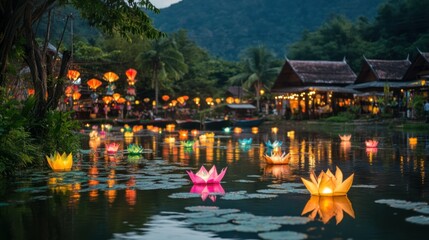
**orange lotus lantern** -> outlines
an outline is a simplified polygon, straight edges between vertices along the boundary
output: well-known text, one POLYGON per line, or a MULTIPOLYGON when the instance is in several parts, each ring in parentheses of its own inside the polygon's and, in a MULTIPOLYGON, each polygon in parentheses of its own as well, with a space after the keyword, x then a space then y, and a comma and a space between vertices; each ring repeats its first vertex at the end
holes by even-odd
POLYGON ((191 133, 193 136, 197 136, 199 133, 199 131, 197 129, 193 129, 192 131, 191 129, 191 133))
POLYGON ((125 72, 128 79, 129 80, 130 80, 134 81, 136 76, 137 72, 135 69, 131 68, 129 69, 125 72))
POLYGON ((273 134, 277 134, 279 129, 277 128, 279 127, 273 127, 272 126, 271 131, 273 134))
POLYGON ((122 97, 118 99, 117 102, 119 104, 124 104, 127 100, 124 98, 122 97))
POLYGON ((110 83, 117 81, 119 78, 119 77, 116 73, 112 72, 106 72, 103 76, 104 79, 110 83))
POLYGON ((310 173, 310 177, 311 181, 301 178, 304 184, 311 194, 311 195, 324 196, 341 196, 346 195, 350 188, 353 182, 354 173, 345 180, 343 182, 343 175, 341 170, 337 166, 336 170, 335 175, 328 169, 326 173, 322 170, 318 177, 313 171, 310 173))
POLYGON ((70 80, 74 81, 78 79, 80 75, 80 72, 76 70, 68 70, 67 77, 70 80))
POLYGON ((264 156, 263 156, 267 164, 288 164, 290 159, 290 154, 288 153, 287 155, 284 151, 283 153, 279 152, 275 152, 273 151, 271 155, 264 154, 264 156))
POLYGON ((334 216, 336 220, 336 224, 338 224, 343 220, 344 214, 343 212, 345 212, 353 218, 355 218, 355 214, 350 201, 346 196, 327 197, 311 196, 303 210, 301 215, 305 215, 307 213, 311 212, 308 217, 312 220, 314 220, 318 213, 321 220, 324 224, 328 223, 334 216))
POLYGON ((67 155, 65 152, 62 154, 58 153, 60 152, 55 152, 54 155, 46 156, 48 163, 52 170, 57 171, 70 171, 72 167, 73 162, 73 158, 71 153, 67 155))
POLYGON ((96 89, 102 85, 102 82, 97 79, 93 78, 89 80, 88 79, 87 83, 90 88, 91 89, 95 91, 96 89))
POLYGON ((119 93, 114 93, 112 96, 115 101, 118 101, 121 96, 119 93))
POLYGON ((188 137, 188 130, 179 130, 179 139, 182 140, 187 139, 188 137))
POLYGON ((238 134, 242 133, 242 128, 238 127, 235 127, 233 131, 234 133, 238 134))
POLYGON ((346 134, 344 135, 339 135, 339 136, 342 142, 343 141, 350 141, 351 137, 351 134, 347 134, 349 135, 346 134))
POLYGON ((132 131, 135 132, 139 132, 143 130, 143 126, 141 125, 137 125, 133 126, 133 127, 132 131))
POLYGON ((167 124, 166 127, 166 131, 171 132, 173 132, 175 129, 175 124, 167 124))
POLYGON ((81 95, 82 94, 78 92, 74 92, 72 95, 73 100, 75 100, 75 101, 80 99, 81 95))
POLYGON ((161 98, 162 100, 166 102, 167 101, 171 98, 167 95, 163 95, 161 98))

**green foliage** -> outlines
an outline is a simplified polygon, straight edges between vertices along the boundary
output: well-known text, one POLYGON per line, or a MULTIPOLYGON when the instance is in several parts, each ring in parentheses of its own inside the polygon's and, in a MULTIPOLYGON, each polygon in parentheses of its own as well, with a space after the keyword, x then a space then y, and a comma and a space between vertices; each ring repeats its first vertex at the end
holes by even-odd
POLYGON ((354 120, 355 119, 355 115, 352 113, 348 111, 344 112, 341 112, 337 114, 339 115, 329 117, 325 119, 325 121, 330 122, 350 122, 354 120))
POLYGON ((416 95, 412 97, 412 102, 411 104, 415 113, 416 118, 422 118, 424 115, 424 105, 425 97, 421 95, 416 95))
POLYGON ((71 119, 71 112, 49 111, 46 115, 46 117, 43 121, 43 133, 39 140, 43 143, 42 147, 45 154, 53 153, 54 151, 71 153, 69 152, 75 152, 78 150, 80 142, 79 134, 76 134, 80 127, 79 122, 71 119))

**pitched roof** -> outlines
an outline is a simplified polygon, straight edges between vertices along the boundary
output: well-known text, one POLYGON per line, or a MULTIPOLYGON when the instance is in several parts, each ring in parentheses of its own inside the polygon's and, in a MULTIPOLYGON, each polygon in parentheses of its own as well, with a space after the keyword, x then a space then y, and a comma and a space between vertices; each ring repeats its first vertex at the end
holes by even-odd
POLYGON ((356 75, 349 66, 346 61, 320 61, 298 60, 286 60, 286 61, 281 71, 274 84, 272 89, 282 89, 290 87, 309 86, 344 86, 352 83, 356 80, 356 75))
POLYGON ((417 56, 413 62, 404 75, 403 78, 404 81, 411 81, 421 79, 428 79, 429 77, 429 52, 422 52, 419 50, 417 56))
POLYGON ((378 78, 378 80, 385 80, 400 81, 411 64, 411 63, 408 59, 402 60, 383 60, 369 59, 365 59, 378 78))

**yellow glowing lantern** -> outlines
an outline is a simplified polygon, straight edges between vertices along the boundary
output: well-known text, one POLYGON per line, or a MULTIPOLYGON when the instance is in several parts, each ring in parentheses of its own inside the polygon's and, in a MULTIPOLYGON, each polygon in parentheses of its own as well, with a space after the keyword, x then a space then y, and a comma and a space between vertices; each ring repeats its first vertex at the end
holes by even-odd
POLYGON ((65 152, 62 154, 55 152, 54 155, 46 156, 48 163, 52 170, 57 171, 70 171, 72 167, 73 162, 73 158, 71 153, 67 155, 65 152))
POLYGON ((133 132, 139 132, 143 130, 143 126, 141 125, 136 125, 134 126, 133 127, 133 132))
POLYGON ((77 92, 74 92, 72 96, 73 98, 73 100, 79 100, 81 96, 81 93, 77 92))
POLYGON ((148 125, 146 126, 147 130, 151 131, 154 127, 153 125, 148 125))
POLYGON ((115 93, 112 95, 114 100, 117 101, 118 101, 118 100, 121 96, 121 94, 117 93, 115 93))
POLYGON ((35 93, 35 89, 33 88, 31 88, 27 90, 28 95, 34 95, 35 93))
POLYGON ((177 100, 177 102, 181 103, 179 104, 184 104, 185 103, 185 99, 182 97, 178 97, 177 100))
POLYGON ((411 149, 415 149, 418 141, 416 137, 411 137, 408 139, 409 143, 411 149))
POLYGON ((189 96, 185 95, 184 94, 183 98, 185 101, 189 100, 189 96))
POLYGON ((227 97, 226 100, 227 103, 230 104, 234 103, 234 98, 232 97, 227 97))
POLYGON ((279 127, 273 127, 272 126, 271 131, 273 134, 277 134, 279 129, 277 128, 279 127))
POLYGON ((161 98, 162 100, 166 102, 167 101, 171 98, 167 95, 163 95, 161 98))
POLYGON ((294 139, 295 135, 295 131, 289 131, 288 130, 287 135, 290 139, 294 139))
POLYGON ((251 131, 253 134, 258 134, 259 130, 258 127, 253 127, 252 126, 251 131))
POLYGON ((67 78, 70 80, 74 81, 78 79, 80 75, 80 72, 76 70, 68 70, 67 74, 67 78))
POLYGON ((151 100, 149 98, 145 98, 142 100, 146 103, 147 103, 151 100))
POLYGON ((178 101, 174 99, 171 101, 171 104, 174 106, 176 106, 176 105, 178 101))
POLYGON ((171 137, 166 137, 165 140, 166 143, 173 144, 175 143, 175 137, 169 136, 171 137))
POLYGON ((73 90, 71 86, 67 86, 69 87, 66 87, 65 91, 65 95, 68 97, 71 97, 73 93, 73 90))
POLYGON ((234 103, 238 104, 242 101, 238 98, 235 98, 234 101, 234 103))
POLYGON ((212 97, 208 97, 205 99, 206 103, 210 105, 213 101, 213 98, 212 97))
POLYGON ((197 136, 199 133, 199 131, 197 129, 193 129, 192 131, 191 129, 191 133, 193 136, 197 136))
POLYGON ((166 131, 171 132, 173 132, 175 129, 175 124, 167 124, 166 127, 166 131))
POLYGON ((103 76, 104 79, 110 83, 117 81, 119 78, 119 77, 116 73, 112 72, 106 72, 103 76))
POLYGON ((235 127, 233 131, 234 133, 238 134, 242 133, 242 128, 238 127, 235 127))
POLYGON ((88 79, 87 83, 90 88, 91 89, 95 91, 96 89, 102 85, 102 82, 97 79, 94 78, 89 80, 88 79))
POLYGON ((220 98, 216 98, 215 101, 217 104, 220 104, 222 100, 220 98))
POLYGON ((339 196, 346 195, 350 188, 353 182, 354 173, 345 180, 343 182, 343 175, 341 170, 337 166, 336 170, 335 175, 328 169, 326 173, 322 170, 318 177, 313 171, 310 174, 310 181, 303 178, 301 178, 304 184, 311 194, 311 195, 326 196, 339 196))
POLYGON ((193 100, 197 106, 198 104, 199 106, 200 100, 200 98, 199 97, 195 97, 193 100))
POLYGON ((109 104, 113 99, 114 98, 110 96, 106 96, 102 98, 102 99, 105 104, 109 104))
POLYGON ((188 131, 186 130, 179 130, 179 137, 182 141, 182 139, 186 139, 188 136, 188 131))

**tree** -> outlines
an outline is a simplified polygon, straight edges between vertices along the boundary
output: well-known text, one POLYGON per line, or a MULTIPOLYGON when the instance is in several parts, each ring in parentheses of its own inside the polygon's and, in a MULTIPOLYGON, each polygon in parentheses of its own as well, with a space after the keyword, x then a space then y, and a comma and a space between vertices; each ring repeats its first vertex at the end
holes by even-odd
POLYGON ((156 113, 158 109, 159 99, 159 87, 160 83, 164 88, 170 88, 171 80, 178 80, 188 71, 188 67, 185 62, 182 53, 178 50, 175 42, 172 38, 164 37, 156 40, 152 40, 150 49, 138 55, 135 61, 140 62, 140 67, 143 71, 143 73, 150 75, 152 82, 152 87, 155 91, 156 113))
POLYGON ((260 108, 260 92, 263 87, 270 84, 278 74, 280 69, 278 66, 274 66, 275 61, 275 57, 273 53, 264 46, 260 46, 256 47, 253 47, 246 49, 241 59, 242 67, 242 72, 234 76, 229 79, 232 84, 240 84, 243 88, 248 89, 254 88, 257 104, 257 108, 259 112, 260 108))
POLYGON ((77 8, 83 17, 89 20, 90 24, 109 34, 117 33, 124 37, 128 37, 132 34, 149 37, 159 37, 163 34, 154 28, 148 16, 142 8, 156 12, 160 11, 147 0, 131 0, 127 1, 117 0, 108 1, 98 0, 3 0, 0 4, 0 11, 2 18, 0 25, 0 76, 0 86, 6 86, 8 59, 15 51, 22 51, 22 58, 30 70, 32 82, 34 86, 36 101, 34 115, 36 119, 42 119, 48 110, 56 108, 59 99, 63 93, 63 84, 69 60, 71 56, 69 51, 65 51, 62 55, 61 64, 57 63, 59 52, 55 49, 49 48, 50 36, 50 13, 53 8, 58 5, 70 4, 77 8), (48 19, 47 30, 45 35, 40 43, 36 41, 35 29, 38 22, 45 13, 48 19))

